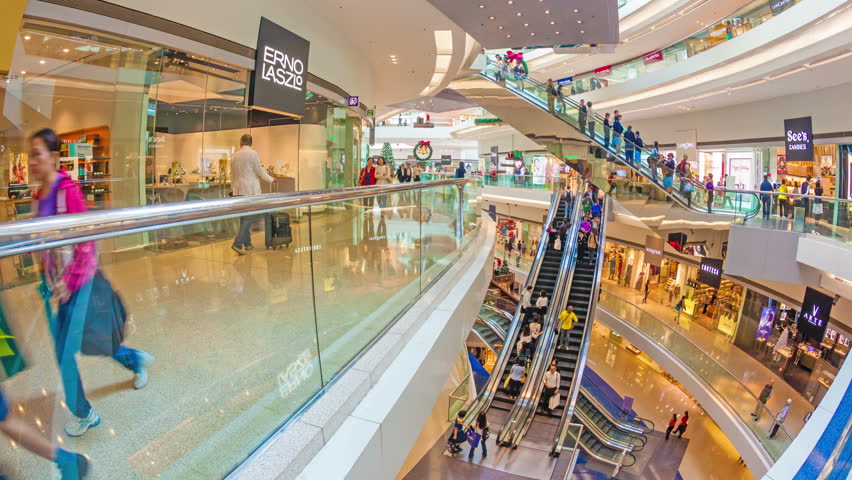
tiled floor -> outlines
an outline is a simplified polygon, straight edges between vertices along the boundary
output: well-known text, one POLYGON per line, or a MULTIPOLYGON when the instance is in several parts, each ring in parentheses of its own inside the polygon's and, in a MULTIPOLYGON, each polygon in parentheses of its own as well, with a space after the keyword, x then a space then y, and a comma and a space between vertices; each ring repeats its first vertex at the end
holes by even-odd
MULTIPOLYGON (((793 399, 791 411, 784 425, 790 435, 797 435, 803 426, 805 414, 813 410, 813 406, 802 396, 773 371, 729 341, 722 333, 711 331, 695 322, 682 323, 677 330, 715 359, 756 395, 771 380, 775 380, 774 391, 766 406, 772 411, 779 412, 788 398, 793 399)), ((660 319, 668 321, 672 321, 676 312, 672 307, 660 304, 652 300, 642 305, 642 295, 639 291, 618 285, 612 281, 606 279, 602 281, 602 288, 626 300, 630 301, 660 319)), ((675 326, 673 321, 670 326, 675 326)))
MULTIPOLYGON (((81 438, 68 438, 62 430, 68 415, 40 298, 33 283, 1 292, 2 304, 30 368, 2 384, 16 414, 63 446, 90 455, 93 465, 92 480, 129 480, 155 478, 186 480, 220 478, 269 434, 359 350, 452 259, 456 248, 453 220, 438 207, 422 223, 390 206, 383 214, 333 206, 311 219, 312 243, 308 243, 308 221, 293 222, 293 244, 286 250, 264 251, 262 231, 252 236, 256 249, 245 256, 236 256, 227 240, 151 255, 143 255, 104 266, 104 273, 123 298, 129 313, 126 344, 150 351, 156 358, 148 387, 137 392, 131 387, 132 374, 107 358, 83 357, 78 361, 88 398, 104 421, 81 438)), ((0 471, 8 472, 10 479, 48 479, 50 466, 0 436, 0 471)), ((181 227, 173 230, 175 237, 186 233, 181 227)))

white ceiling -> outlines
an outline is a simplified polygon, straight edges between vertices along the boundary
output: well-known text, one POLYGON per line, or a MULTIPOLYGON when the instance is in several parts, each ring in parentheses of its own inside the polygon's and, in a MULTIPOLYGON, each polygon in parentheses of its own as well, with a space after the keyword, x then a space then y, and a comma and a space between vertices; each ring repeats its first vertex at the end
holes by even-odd
POLYGON ((618 0, 430 0, 428 1, 445 14, 487 49, 512 48, 541 45, 584 44, 618 44, 618 0))

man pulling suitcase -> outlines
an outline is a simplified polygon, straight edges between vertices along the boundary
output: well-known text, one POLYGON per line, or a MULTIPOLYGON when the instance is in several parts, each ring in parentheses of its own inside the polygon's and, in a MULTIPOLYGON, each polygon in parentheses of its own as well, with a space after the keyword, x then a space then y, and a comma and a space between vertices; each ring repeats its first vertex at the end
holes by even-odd
MULTIPOLYGON (((264 170, 259 159, 258 153, 251 148, 253 141, 251 134, 244 134, 240 139, 240 149, 234 156, 231 168, 232 196, 261 195, 260 180, 273 184, 276 180, 264 170)), ((240 226, 231 248, 239 255, 244 255, 246 251, 252 250, 251 233, 252 224, 258 219, 256 215, 248 215, 240 218, 240 226)), ((289 216, 287 223, 289 229, 289 216)))

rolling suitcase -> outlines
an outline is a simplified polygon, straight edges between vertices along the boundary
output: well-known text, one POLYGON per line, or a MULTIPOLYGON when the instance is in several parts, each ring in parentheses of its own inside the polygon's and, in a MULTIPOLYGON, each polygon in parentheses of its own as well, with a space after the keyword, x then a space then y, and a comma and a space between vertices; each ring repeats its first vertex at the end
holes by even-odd
POLYGON ((287 247, 292 243, 292 233, 290 223, 290 218, 288 213, 272 213, 265 215, 265 245, 267 249, 276 249, 282 246, 287 247))

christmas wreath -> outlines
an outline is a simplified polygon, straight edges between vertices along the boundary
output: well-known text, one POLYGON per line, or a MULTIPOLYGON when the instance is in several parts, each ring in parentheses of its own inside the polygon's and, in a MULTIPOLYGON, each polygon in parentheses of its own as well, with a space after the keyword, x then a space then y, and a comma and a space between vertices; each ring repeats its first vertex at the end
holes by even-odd
POLYGON ((530 72, 529 68, 523 57, 523 52, 519 52, 515 53, 510 50, 506 52, 506 60, 510 65, 510 70, 512 74, 516 80, 525 78, 530 72), (523 71, 521 72, 516 72, 514 68, 518 66, 521 67, 523 71))
POLYGON ((419 161, 427 161, 432 158, 433 153, 433 149, 430 144, 430 141, 421 141, 414 147, 413 153, 415 158, 419 161))

